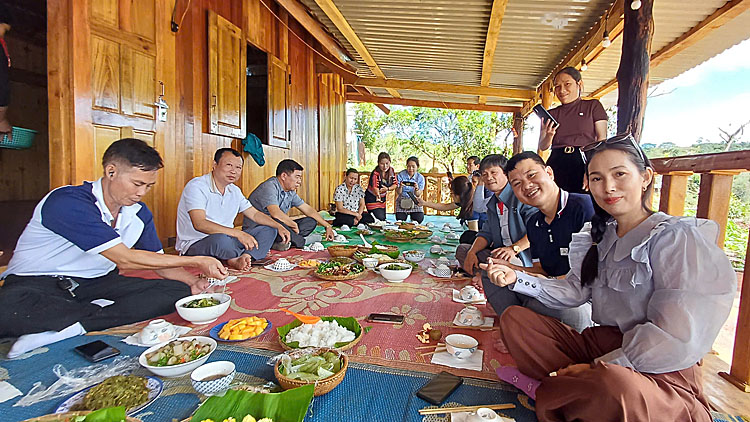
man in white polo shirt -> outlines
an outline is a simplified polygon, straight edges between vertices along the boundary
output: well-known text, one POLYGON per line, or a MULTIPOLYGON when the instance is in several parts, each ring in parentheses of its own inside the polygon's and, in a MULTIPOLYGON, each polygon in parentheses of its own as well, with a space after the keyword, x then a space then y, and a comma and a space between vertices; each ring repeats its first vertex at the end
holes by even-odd
POLYGON ((32 349, 90 331, 141 321, 173 312, 175 302, 183 297, 203 291, 209 286, 205 279, 188 272, 181 267, 196 267, 207 276, 222 279, 228 275, 225 267, 213 257, 184 257, 164 254, 149 209, 140 200, 156 182, 158 171, 163 165, 158 152, 139 139, 126 138, 114 142, 103 155, 104 178, 77 186, 66 186, 54 190, 44 197, 36 207, 32 218, 19 239, 7 271, 0 276, 4 283, 0 291, 0 337, 20 336, 7 355, 12 358, 32 349), (144 279, 119 275, 119 270, 151 269, 165 279, 144 279))
POLYGON ((212 256, 226 262, 230 268, 241 270, 249 270, 251 263, 262 264, 277 235, 285 242, 289 241, 290 235, 289 231, 273 219, 252 207, 239 188, 234 184, 240 177, 244 162, 240 152, 230 148, 221 148, 215 152, 212 172, 195 178, 188 182, 183 191, 177 210, 177 237, 176 248, 182 255, 197 256, 212 256), (258 224, 244 231, 234 228, 234 220, 239 213, 258 224))

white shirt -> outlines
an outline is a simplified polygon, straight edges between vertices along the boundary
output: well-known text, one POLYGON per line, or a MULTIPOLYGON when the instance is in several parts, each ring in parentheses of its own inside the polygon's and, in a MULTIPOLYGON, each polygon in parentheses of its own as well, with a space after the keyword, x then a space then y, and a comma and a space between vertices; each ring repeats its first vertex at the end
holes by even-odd
POLYGON ((498 206, 494 209, 498 216, 501 228, 501 235, 504 245, 512 245, 513 243, 510 235, 509 228, 509 224, 510 210, 506 207, 504 203, 498 199, 498 206), (500 207, 502 207, 502 211, 501 213, 500 207))
POLYGON ((574 236, 570 246, 570 271, 564 279, 539 278, 518 272, 518 281, 512 285, 512 290, 536 298, 546 306, 557 309, 579 306, 590 299, 592 303, 592 319, 601 325, 618 327, 623 334, 622 346, 596 359, 634 369, 646 373, 664 373, 685 369, 695 364, 708 352, 730 312, 736 292, 736 275, 726 255, 715 243, 719 227, 714 221, 672 216, 656 212, 621 238, 616 235, 616 221, 609 222, 602 240, 597 246, 599 256, 598 275, 591 285, 582 286, 580 281, 582 261, 592 243, 589 225, 574 236))
POLYGON ((99 253, 122 243, 129 248, 158 252, 163 252, 153 221, 153 216, 143 202, 121 207, 116 222, 104 201, 101 179, 94 182, 85 182, 81 185, 60 187, 47 194, 36 206, 32 217, 19 239, 7 270, 0 278, 10 275, 28 276, 41 275, 60 275, 83 278, 93 278, 105 275, 116 268, 116 264, 99 253))
POLYGON ((196 242, 208 236, 208 234, 195 230, 188 211, 197 210, 204 210, 208 221, 230 228, 234 228, 234 220, 238 214, 252 207, 250 203, 244 196, 240 188, 233 184, 227 185, 222 195, 217 187, 211 173, 194 178, 188 182, 182 193, 177 211, 177 231, 176 250, 183 254, 196 242))

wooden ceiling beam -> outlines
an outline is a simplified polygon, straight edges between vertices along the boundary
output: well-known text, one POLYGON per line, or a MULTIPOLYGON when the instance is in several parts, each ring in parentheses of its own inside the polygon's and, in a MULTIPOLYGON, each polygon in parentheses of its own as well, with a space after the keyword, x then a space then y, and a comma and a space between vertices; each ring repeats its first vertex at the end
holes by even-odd
POLYGON ((372 78, 359 78, 352 83, 353 85, 380 88, 402 89, 422 91, 472 95, 484 95, 490 97, 497 97, 506 99, 525 100, 531 99, 536 95, 536 91, 532 89, 515 89, 471 86, 432 82, 399 80, 392 79, 372 78))
MULTIPOLYGON (((655 67, 706 37, 712 31, 721 27, 743 13, 750 9, 750 0, 730 0, 724 5, 698 24, 663 48, 651 55, 650 62, 651 68, 655 67)), ((592 93, 590 97, 600 98, 610 92, 617 88, 617 80, 614 78, 592 93)))
MULTIPOLYGON (((332 0, 315 0, 318 5, 362 58, 374 74, 379 78, 386 78, 384 74, 364 44, 332 0)), ((400 94, 394 89, 388 88, 387 91, 393 96, 400 99, 400 94)))
MULTIPOLYGON (((500 30, 508 0, 494 0, 491 11, 484 50, 482 72, 480 85, 485 87, 489 86, 500 30)), ((479 104, 486 104, 486 96, 480 95, 478 101, 479 104)))
MULTIPOLYGON (((367 88, 358 87, 354 86, 351 86, 355 91, 361 95, 366 96, 374 96, 372 92, 367 88)), ((386 106, 381 103, 373 102, 373 104, 387 115, 390 114, 390 110, 386 106)), ((346 95, 352 95, 350 94, 346 93, 348 94, 346 95)))
POLYGON ((299 23, 335 58, 351 70, 355 70, 349 62, 352 60, 345 51, 334 38, 330 36, 322 26, 308 13, 304 6, 296 0, 274 0, 283 8, 299 23))
POLYGON ((483 111, 500 112, 506 112, 510 113, 519 111, 521 107, 507 106, 486 105, 467 103, 446 102, 440 101, 418 100, 399 98, 383 97, 359 94, 347 93, 346 97, 347 101, 354 102, 366 102, 378 104, 381 103, 406 106, 425 107, 433 108, 454 109, 483 111))

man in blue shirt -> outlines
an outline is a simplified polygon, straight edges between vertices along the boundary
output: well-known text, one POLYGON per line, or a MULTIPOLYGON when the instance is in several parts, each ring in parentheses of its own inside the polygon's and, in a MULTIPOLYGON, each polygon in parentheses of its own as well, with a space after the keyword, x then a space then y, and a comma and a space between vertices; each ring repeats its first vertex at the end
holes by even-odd
MULTIPOLYGON (((504 167, 509 180, 509 184, 520 201, 528 205, 536 207, 538 211, 527 220, 527 234, 534 264, 532 269, 508 265, 517 270, 533 272, 552 277, 564 276, 570 269, 568 258, 568 248, 572 238, 572 234, 580 231, 586 222, 590 221, 594 213, 591 197, 585 194, 569 193, 559 188, 554 181, 554 172, 537 153, 527 151, 512 157, 504 167)), ((498 310, 496 306, 506 308, 513 305, 521 305, 532 309, 541 314, 557 318, 580 332, 591 325, 591 307, 588 303, 576 308, 560 310, 547 308, 535 299, 512 291, 507 287, 500 288, 492 285, 502 291, 503 295, 496 295, 493 307, 498 310)))
POLYGON ((66 186, 53 190, 36 207, 31 220, 20 237, 7 270, 0 277, 4 281, 0 293, 0 336, 20 336, 9 352, 8 357, 15 357, 29 350, 90 331, 141 321, 173 312, 175 302, 183 297, 203 291, 208 285, 205 279, 192 275, 181 267, 195 267, 208 276, 222 279, 227 276, 227 271, 216 258, 201 256, 192 257, 164 255, 149 209, 140 200, 156 182, 158 171, 163 165, 158 152, 140 140, 129 138, 115 141, 103 155, 104 178, 77 186, 66 186), (164 280, 152 280, 121 276, 119 270, 154 269, 164 280))
MULTIPOLYGON (((287 242, 278 235, 272 248, 276 250, 287 250, 291 246, 302 249, 306 243, 306 237, 310 235, 318 224, 325 227, 327 240, 333 240, 333 227, 324 220, 316 210, 299 197, 296 191, 302 182, 303 167, 295 161, 290 159, 285 159, 278 163, 276 170, 276 176, 268 179, 262 183, 247 197, 254 208, 270 216, 291 233, 291 243, 287 242), (292 207, 298 208, 306 217, 293 219, 287 214, 292 207)), ((249 232, 259 224, 245 216, 243 223, 243 231, 249 232)))

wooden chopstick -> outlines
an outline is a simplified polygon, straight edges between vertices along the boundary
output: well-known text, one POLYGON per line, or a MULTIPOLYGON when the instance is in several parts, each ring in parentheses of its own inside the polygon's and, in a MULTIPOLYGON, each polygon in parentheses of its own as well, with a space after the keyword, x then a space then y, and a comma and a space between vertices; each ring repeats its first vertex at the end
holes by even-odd
POLYGON ((421 353, 419 354, 424 357, 425 356, 434 355, 432 354, 448 350, 445 348, 436 348, 434 351, 421 353))
POLYGON ((485 327, 483 326, 464 326, 452 324, 451 327, 454 328, 466 329, 484 331, 491 331, 498 330, 501 328, 498 326, 485 327))
POLYGON ((467 406, 454 407, 438 408, 424 408, 419 410, 419 415, 440 414, 444 414, 460 412, 466 412, 475 411, 481 408, 487 408, 497 410, 514 409, 516 406, 513 404, 497 404, 495 405, 489 405, 467 406))
POLYGON ((415 350, 421 350, 433 348, 444 345, 444 343, 437 343, 436 345, 432 345, 417 347, 415 347, 415 350))

